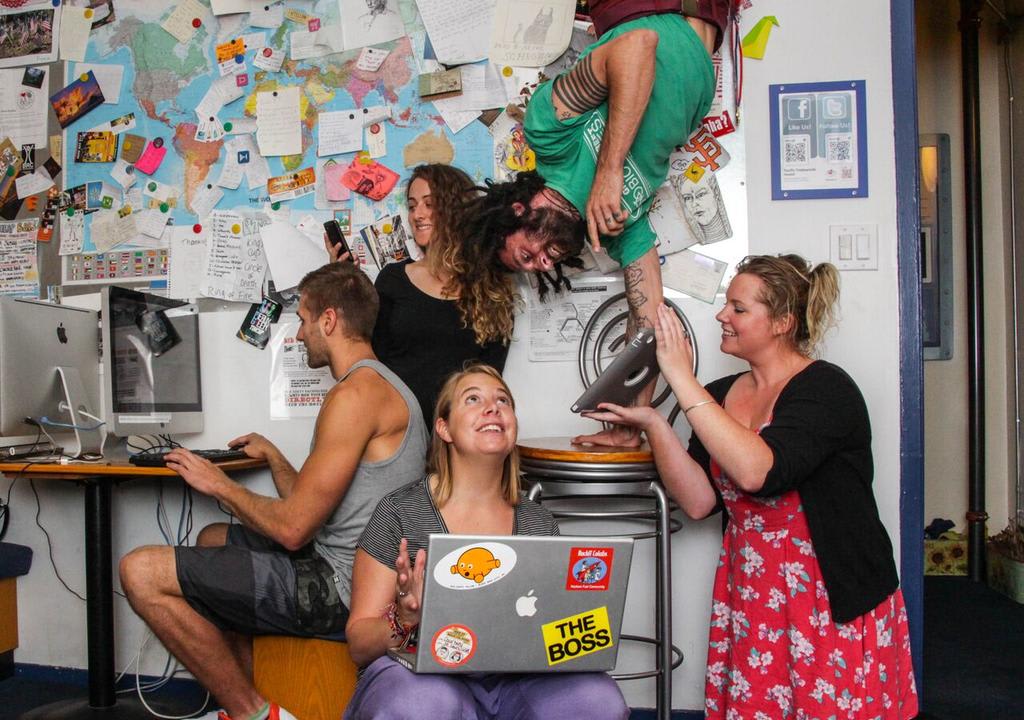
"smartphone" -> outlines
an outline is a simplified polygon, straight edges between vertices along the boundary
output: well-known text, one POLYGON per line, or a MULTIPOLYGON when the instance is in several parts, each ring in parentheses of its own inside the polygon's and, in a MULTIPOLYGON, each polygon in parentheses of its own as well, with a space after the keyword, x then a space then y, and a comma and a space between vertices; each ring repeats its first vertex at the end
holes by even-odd
POLYGON ((324 222, 324 228, 328 238, 332 245, 337 248, 339 257, 350 251, 345 239, 344 234, 338 222, 332 219, 324 222))

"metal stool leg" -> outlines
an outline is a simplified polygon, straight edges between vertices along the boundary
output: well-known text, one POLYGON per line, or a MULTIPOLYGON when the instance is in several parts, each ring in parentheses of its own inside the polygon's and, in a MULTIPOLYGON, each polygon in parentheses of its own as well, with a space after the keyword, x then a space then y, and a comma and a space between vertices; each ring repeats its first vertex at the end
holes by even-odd
POLYGON ((657 504, 656 573, 656 618, 658 639, 657 650, 657 665, 659 672, 656 685, 657 699, 657 717, 661 720, 670 720, 672 705, 672 657, 671 550, 670 519, 671 509, 667 495, 658 481, 651 482, 651 493, 655 496, 657 504))

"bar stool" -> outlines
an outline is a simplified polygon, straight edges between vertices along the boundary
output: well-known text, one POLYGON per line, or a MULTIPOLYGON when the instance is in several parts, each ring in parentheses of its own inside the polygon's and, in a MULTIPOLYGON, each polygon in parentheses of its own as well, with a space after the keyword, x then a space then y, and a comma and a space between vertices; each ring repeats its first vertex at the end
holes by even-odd
POLYGON ((671 533, 680 529, 682 524, 660 482, 649 446, 645 444, 638 448, 610 448, 572 445, 568 436, 520 440, 518 446, 524 478, 531 499, 539 501, 557 499, 570 501, 571 508, 552 510, 556 517, 575 519, 604 519, 614 521, 641 521, 653 523, 653 530, 646 532, 618 533, 635 539, 655 539, 655 638, 622 634, 621 639, 653 644, 655 648, 655 670, 612 675, 617 679, 656 678, 656 716, 661 720, 669 720, 671 712, 671 673, 683 660, 682 650, 672 644, 671 599, 671 533), (639 499, 642 506, 636 509, 592 508, 595 499, 639 499))

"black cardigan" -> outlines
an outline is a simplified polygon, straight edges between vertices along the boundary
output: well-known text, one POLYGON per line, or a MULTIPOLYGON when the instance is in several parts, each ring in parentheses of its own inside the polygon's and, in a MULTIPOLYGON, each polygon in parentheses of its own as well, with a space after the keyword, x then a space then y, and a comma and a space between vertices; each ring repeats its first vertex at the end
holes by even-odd
MULTIPOLYGON (((772 451, 774 460, 763 487, 753 495, 761 497, 776 496, 796 488, 807 519, 814 548, 828 593, 834 621, 847 622, 873 609, 899 586, 891 542, 881 521, 871 487, 873 471, 870 424, 866 406, 856 383, 838 366, 819 359, 793 377, 778 396, 770 422, 759 433, 772 451)), ((706 386, 709 392, 721 406, 729 390, 741 373, 719 379, 706 386)), ((710 456, 694 432, 689 443, 689 452, 710 477, 710 456)))

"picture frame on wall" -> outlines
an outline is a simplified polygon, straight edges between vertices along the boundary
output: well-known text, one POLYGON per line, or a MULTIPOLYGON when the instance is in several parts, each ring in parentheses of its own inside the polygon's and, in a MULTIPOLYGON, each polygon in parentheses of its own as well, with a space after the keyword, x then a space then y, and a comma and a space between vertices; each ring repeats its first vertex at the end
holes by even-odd
POLYGON ((919 138, 919 148, 921 299, 921 331, 924 361, 952 359, 954 322, 952 223, 952 184, 951 180, 950 139, 948 134, 921 134, 919 138))
POLYGON ((861 198, 868 195, 867 135, 864 80, 813 83, 778 84, 769 86, 772 200, 789 200, 837 198, 861 198))

